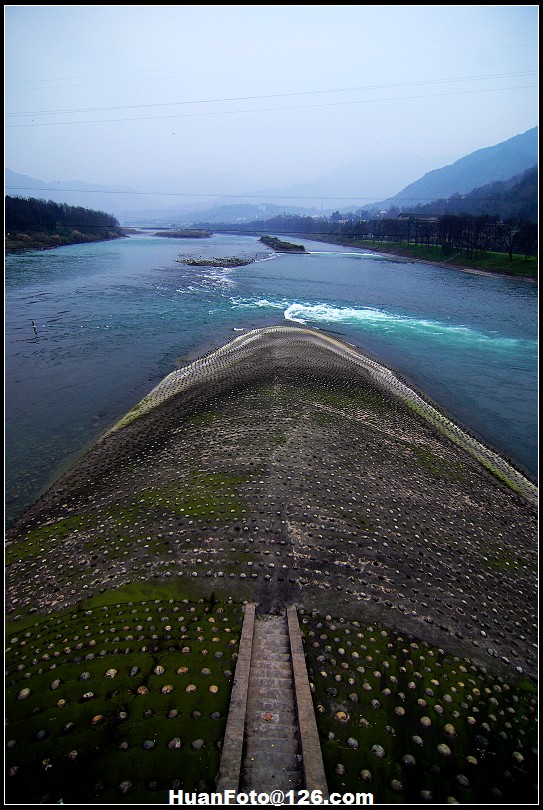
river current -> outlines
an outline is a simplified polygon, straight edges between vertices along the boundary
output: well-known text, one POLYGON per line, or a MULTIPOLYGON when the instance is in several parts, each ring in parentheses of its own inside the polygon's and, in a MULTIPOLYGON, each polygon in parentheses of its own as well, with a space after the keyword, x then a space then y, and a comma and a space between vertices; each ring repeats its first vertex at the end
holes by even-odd
POLYGON ((288 320, 319 328, 346 340, 397 371, 452 416, 535 479, 537 475, 538 333, 537 286, 521 280, 476 274, 295 238, 306 246, 307 254, 277 254, 251 236, 215 235, 208 239, 175 239, 155 236, 149 232, 114 241, 79 245, 6 256, 5 287, 6 523, 10 523, 58 477, 86 448, 172 370, 235 337, 241 331, 288 320), (256 260, 236 268, 185 265, 182 258, 218 259, 233 257, 256 260))

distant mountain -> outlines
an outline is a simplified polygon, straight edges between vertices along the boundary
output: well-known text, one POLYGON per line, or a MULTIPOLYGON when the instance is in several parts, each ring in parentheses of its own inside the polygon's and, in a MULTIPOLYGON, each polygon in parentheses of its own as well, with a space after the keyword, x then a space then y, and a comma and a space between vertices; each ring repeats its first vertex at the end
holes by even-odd
POLYGON ((9 195, 15 190, 38 190, 43 187, 46 190, 50 190, 50 186, 43 181, 27 176, 27 175, 15 172, 9 169, 5 169, 5 192, 9 195))
POLYGON ((236 175, 228 173, 192 172, 168 176, 150 172, 131 176, 139 187, 152 188, 151 192, 140 192, 128 185, 105 186, 77 180, 65 182, 49 182, 5 169, 5 194, 13 196, 31 197, 86 207, 114 214, 124 225, 134 225, 146 223, 163 224, 189 224, 197 218, 215 222, 236 222, 269 217, 287 210, 292 213, 309 214, 317 213, 317 209, 300 207, 292 203, 285 205, 265 202, 265 193, 244 194, 240 191, 244 181, 236 175), (243 200, 232 203, 231 198, 240 196, 243 200))
MULTIPOLYGON (((408 185, 394 196, 380 202, 378 207, 385 208, 395 205, 400 206, 422 204, 449 197, 454 194, 466 194, 477 188, 496 181, 504 181, 516 176, 538 164, 538 126, 496 145, 478 150, 458 160, 452 164, 429 172, 418 180, 408 185)), ((376 205, 366 205, 363 209, 372 208, 376 205)))
POLYGON ((12 196, 31 197, 39 199, 51 200, 55 202, 102 211, 118 216, 121 210, 133 202, 134 189, 122 186, 107 186, 80 181, 58 182, 46 182, 5 168, 5 194, 12 196))
POLYGON ((145 218, 157 222, 163 221, 190 224, 194 222, 231 223, 265 219, 283 213, 311 216, 330 214, 343 205, 349 204, 349 210, 353 210, 368 200, 379 199, 383 194, 397 189, 401 183, 418 176, 428 165, 428 158, 419 155, 405 156, 379 161, 369 157, 363 157, 339 166, 303 183, 289 186, 256 189, 238 176, 224 174, 186 173, 167 179, 157 175, 133 175, 125 179, 159 190, 190 188, 200 190, 202 194, 214 189, 222 195, 195 203, 177 203, 164 207, 139 209, 133 208, 123 211, 121 217, 124 223, 134 224, 145 218), (234 203, 232 196, 243 198, 234 203))
MULTIPOLYGON (((143 189, 160 194, 184 197, 193 195, 211 198, 216 198, 221 195, 244 195, 255 191, 254 182, 234 172, 226 171, 194 170, 176 171, 172 169, 166 173, 154 170, 140 171, 126 175, 119 180, 124 184, 132 188, 143 189)), ((183 204, 182 200, 178 201, 183 204)))
POLYGON ((262 221, 284 213, 306 216, 315 216, 319 213, 317 209, 292 206, 282 206, 271 203, 252 204, 238 203, 239 204, 213 205, 212 207, 199 210, 192 208, 187 211, 180 210, 178 206, 169 209, 149 210, 142 212, 125 212, 124 221, 134 224, 144 224, 144 220, 155 222, 168 221, 178 226, 188 226, 205 223, 207 227, 216 224, 236 224, 257 221, 262 221))
MULTIPOLYGON (((404 184, 414 180, 430 167, 436 165, 437 160, 430 160, 427 156, 415 154, 404 154, 385 158, 376 158, 370 155, 363 155, 316 176, 315 178, 305 182, 269 191, 268 198, 279 204, 312 205, 331 211, 348 206, 351 211, 369 201, 379 200, 387 195, 393 193, 404 184)), ((261 199, 265 200, 267 191, 263 190, 261 199)))
POLYGON ((217 223, 232 223, 265 220, 283 213, 311 216, 315 216, 319 213, 317 209, 292 206, 277 205, 273 203, 251 204, 238 203, 240 204, 217 205, 198 214, 199 221, 205 221, 210 224, 217 223))
MULTIPOLYGON (((447 166, 419 175, 428 167, 429 157, 419 155, 404 155, 377 159, 366 154, 304 182, 280 188, 254 189, 246 178, 227 172, 190 171, 165 175, 150 171, 127 176, 128 185, 103 186, 77 180, 68 182, 47 182, 5 169, 5 194, 44 198, 112 213, 125 225, 141 223, 146 220, 155 224, 191 223, 196 220, 214 222, 238 222, 269 217, 277 213, 325 215, 336 210, 363 212, 395 206, 423 204, 458 193, 465 194, 488 183, 506 180, 536 165, 538 161, 538 127, 501 143, 472 153, 447 166), (267 210, 262 217, 258 212, 262 206, 277 206, 281 211, 267 210), (394 196, 385 197, 406 182, 406 186, 394 196), (243 210, 243 206, 253 206, 255 211, 243 210), (133 186, 151 191, 136 190, 133 186)), ((338 142, 338 156, 342 146, 338 142)))
POLYGON ((447 199, 442 199, 420 206, 401 206, 402 213, 412 212, 417 215, 440 216, 444 214, 458 214, 467 213, 475 215, 487 214, 491 216, 497 215, 501 220, 516 219, 536 222, 538 218, 538 167, 535 166, 522 174, 505 181, 494 182, 475 189, 468 194, 454 194, 447 199))
POLYGON ((124 211, 121 218, 124 225, 143 225, 145 221, 160 224, 166 223, 181 226, 188 226, 193 225, 197 222, 205 222, 209 225, 216 223, 233 223, 265 219, 287 212, 307 216, 315 216, 320 212, 315 208, 308 208, 292 205, 276 205, 272 203, 256 202, 224 203, 224 198, 216 198, 211 205, 209 201, 200 204, 172 205, 167 208, 149 208, 141 210, 124 211))

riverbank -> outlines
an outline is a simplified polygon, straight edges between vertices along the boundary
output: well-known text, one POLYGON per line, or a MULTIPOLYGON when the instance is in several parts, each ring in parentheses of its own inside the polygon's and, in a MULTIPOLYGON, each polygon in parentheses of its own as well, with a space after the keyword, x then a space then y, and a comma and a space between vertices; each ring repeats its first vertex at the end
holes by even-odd
POLYGON ((377 244, 370 240, 359 240, 346 237, 338 237, 331 235, 316 236, 312 234, 308 237, 315 241, 351 247, 359 248, 399 260, 413 261, 447 267, 463 271, 490 276, 499 275, 521 279, 534 283, 538 282, 538 258, 514 256, 511 261, 507 254, 489 252, 484 256, 474 257, 468 260, 464 258, 458 252, 446 257, 440 247, 427 247, 419 245, 393 245, 389 243, 377 244))
POLYGON ((102 228, 94 229, 90 232, 80 229, 58 228, 53 231, 32 233, 26 232, 11 232, 6 235, 5 242, 5 253, 16 253, 34 250, 44 250, 76 244, 107 241, 115 239, 125 238, 125 234, 121 228, 102 228))

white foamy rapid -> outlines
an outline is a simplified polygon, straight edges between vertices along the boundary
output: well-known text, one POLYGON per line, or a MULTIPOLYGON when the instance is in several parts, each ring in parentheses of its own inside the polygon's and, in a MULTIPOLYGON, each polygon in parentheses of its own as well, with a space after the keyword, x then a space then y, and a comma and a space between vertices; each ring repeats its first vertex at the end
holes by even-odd
POLYGON ((202 271, 199 267, 199 272, 185 272, 185 277, 188 283, 184 286, 176 289, 175 292, 182 294, 200 294, 203 292, 218 290, 225 290, 234 286, 236 282, 233 276, 235 268, 227 267, 218 267, 216 268, 206 268, 202 271))
POLYGON ((530 345, 531 341, 488 334, 461 324, 455 324, 393 313, 373 307, 356 307, 336 306, 326 303, 292 303, 284 299, 278 300, 259 299, 231 298, 232 309, 282 309, 286 320, 304 324, 310 323, 321 324, 343 324, 356 326, 376 332, 391 334, 401 332, 414 337, 420 335, 440 341, 446 341, 458 344, 484 344, 500 349, 512 349, 530 345))
POLYGON ((324 255, 328 257, 343 257, 345 256, 361 258, 362 257, 383 258, 374 252, 366 252, 358 251, 360 252, 337 251, 307 251, 312 255, 324 255))

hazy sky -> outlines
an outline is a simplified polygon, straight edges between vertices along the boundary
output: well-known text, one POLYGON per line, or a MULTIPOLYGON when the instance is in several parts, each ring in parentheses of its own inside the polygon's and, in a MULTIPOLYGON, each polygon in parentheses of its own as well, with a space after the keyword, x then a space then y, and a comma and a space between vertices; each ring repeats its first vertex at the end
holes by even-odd
MULTIPOLYGON (((229 172, 246 179, 230 183, 232 191, 281 186, 316 178, 330 169, 364 158, 383 169, 382 187, 371 191, 381 197, 400 190, 386 162, 404 158, 423 167, 413 178, 483 147, 493 145, 538 125, 538 6, 370 6, 363 5, 267 6, 165 5, 149 6, 5 6, 5 166, 46 181, 82 180, 106 184, 129 183, 143 191, 156 190, 160 177, 196 171, 229 172)), ((230 181, 212 177, 223 193, 230 181)))

